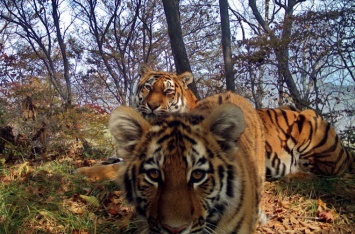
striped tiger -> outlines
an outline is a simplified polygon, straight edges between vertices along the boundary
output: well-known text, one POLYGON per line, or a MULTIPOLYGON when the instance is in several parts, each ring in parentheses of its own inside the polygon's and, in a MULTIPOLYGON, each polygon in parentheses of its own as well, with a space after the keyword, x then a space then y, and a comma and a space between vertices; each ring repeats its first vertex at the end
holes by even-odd
POLYGON ((350 169, 354 160, 354 154, 351 154, 343 145, 333 126, 325 120, 313 110, 309 109, 303 111, 287 107, 273 109, 267 108, 257 110, 261 118, 265 128, 266 150, 266 178, 279 178, 288 174, 302 172, 310 172, 314 174, 325 175, 341 175, 345 172, 350 169))
POLYGON ((265 158, 263 132, 263 126, 255 110, 250 103, 240 96, 232 93, 226 93, 209 97, 201 101, 191 112, 170 114, 148 121, 132 108, 128 107, 120 107, 112 113, 109 122, 109 128, 119 147, 118 152, 126 159, 121 166, 118 181, 120 187, 124 190, 127 201, 134 205, 139 220, 141 225, 137 232, 154 234, 162 233, 166 234, 181 233, 221 233, 225 234, 240 233, 254 233, 258 222, 263 217, 259 206, 265 173, 265 158))
MULTIPOLYGON (((189 72, 185 72, 179 75, 167 72, 154 70, 146 64, 140 64, 138 68, 138 73, 140 77, 132 99, 132 106, 147 119, 160 115, 168 113, 183 112, 194 108, 197 104, 197 98, 189 88, 188 90, 188 86, 193 80, 193 75, 189 72)), ((112 180, 117 177, 117 171, 120 166, 120 163, 113 163, 109 162, 98 163, 91 167, 82 167, 77 169, 75 173, 86 176, 94 181, 106 179, 112 180)))
POLYGON ((138 69, 140 78, 133 97, 133 107, 137 109, 145 118, 149 118, 166 113, 181 112, 194 108, 197 104, 197 98, 190 89, 189 90, 187 85, 193 82, 193 76, 191 72, 185 72, 179 75, 172 73, 152 70, 147 64, 141 64, 138 69))

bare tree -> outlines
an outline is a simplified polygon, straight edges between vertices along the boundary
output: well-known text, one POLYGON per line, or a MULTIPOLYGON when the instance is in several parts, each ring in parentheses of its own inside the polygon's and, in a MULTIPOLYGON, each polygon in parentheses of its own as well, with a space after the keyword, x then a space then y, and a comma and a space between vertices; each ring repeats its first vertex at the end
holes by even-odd
POLYGON ((300 108, 312 108, 324 116, 329 116, 331 122, 340 116, 350 112, 343 107, 345 102, 353 102, 351 91, 353 86, 354 62, 353 64, 354 47, 352 46, 354 35, 354 23, 353 18, 354 10, 349 0, 315 2, 314 4, 300 4, 304 1, 275 0, 273 1, 265 0, 265 5, 257 4, 261 1, 249 0, 249 7, 244 6, 245 11, 232 10, 237 23, 241 25, 242 29, 243 40, 238 40, 234 47, 238 51, 235 56, 235 66, 238 70, 238 75, 242 77, 244 87, 249 90, 247 95, 255 95, 254 86, 263 82, 266 97, 263 101, 263 105, 273 106, 294 103, 300 108), (259 68, 264 68, 263 80, 253 79, 261 74, 259 68), (244 34, 249 30, 250 34, 244 34))
POLYGON ((260 12, 257 7, 256 0, 249 0, 249 5, 256 19, 266 34, 268 34, 274 42, 274 48, 273 49, 276 56, 278 71, 278 83, 281 88, 285 82, 291 94, 291 96, 296 106, 300 108, 309 106, 309 102, 307 100, 303 99, 298 89, 294 80, 293 80, 289 65, 289 61, 290 57, 289 52, 289 46, 292 30, 292 16, 296 5, 305 1, 303 0, 288 0, 283 3, 283 1, 275 0, 275 4, 281 8, 283 8, 285 12, 283 20, 283 27, 280 39, 269 26, 267 21, 262 17, 260 12))
POLYGON ((10 23, 17 26, 16 34, 25 40, 30 46, 35 53, 41 60, 47 69, 49 80, 53 87, 63 100, 66 106, 72 106, 72 97, 69 62, 67 55, 66 47, 63 34, 61 30, 60 19, 61 15, 59 10, 60 6, 59 0, 54 0, 50 2, 32 0, 28 1, 22 0, 16 1, 0 0, 0 3, 3 8, 0 12, 0 17, 10 23), (61 65, 56 65, 60 61, 61 65))
MULTIPOLYGON (((114 26, 116 20, 120 13, 119 10, 120 10, 119 6, 121 1, 117 0, 113 1, 111 10, 107 14, 107 20, 100 24, 100 17, 97 13, 99 2, 95 0, 82 1, 80 0, 73 0, 73 2, 77 8, 81 11, 81 18, 89 27, 90 33, 93 37, 97 47, 97 52, 96 54, 100 56, 104 65, 112 79, 115 85, 115 90, 111 90, 111 87, 106 83, 108 89, 113 93, 117 92, 117 95, 114 95, 119 103, 125 104, 125 99, 127 87, 127 82, 124 81, 122 85, 119 75, 115 72, 114 65, 110 63, 110 54, 105 51, 105 43, 108 38, 107 34, 111 33, 114 26)), ((125 67, 121 67, 121 64, 117 64, 120 70, 125 70, 125 67)), ((104 76, 96 76, 105 80, 107 78, 104 76)))
MULTIPOLYGON (((101 80, 100 83, 106 86, 106 87, 119 104, 128 104, 130 101, 129 97, 133 92, 134 83, 138 76, 136 70, 138 63, 152 61, 154 43, 159 43, 158 38, 153 38, 153 26, 156 15, 154 15, 155 7, 154 2, 142 0, 138 0, 130 2, 123 2, 119 0, 110 1, 82 0, 72 0, 73 8, 77 13, 81 21, 85 23, 89 28, 89 32, 84 32, 85 38, 91 40, 87 45, 89 56, 88 61, 96 71, 95 77, 101 80)), ((93 71, 89 69, 90 73, 93 71)))

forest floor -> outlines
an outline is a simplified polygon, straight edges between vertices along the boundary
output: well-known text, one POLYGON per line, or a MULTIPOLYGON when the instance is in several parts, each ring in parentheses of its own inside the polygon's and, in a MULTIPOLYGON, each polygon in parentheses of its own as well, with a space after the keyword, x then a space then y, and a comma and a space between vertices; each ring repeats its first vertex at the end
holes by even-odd
POLYGON ((269 182, 265 182, 265 192, 263 200, 264 209, 269 218, 269 222, 258 228, 258 233, 332 233, 336 234, 341 233, 355 233, 355 174, 348 173, 341 177, 319 177, 313 176, 298 178, 288 178, 281 180, 269 182))
MULTIPOLYGON (((134 220, 132 208, 125 203, 120 191, 114 182, 107 181, 101 182, 90 182, 88 179, 76 176, 72 172, 78 167, 91 165, 99 161, 92 159, 85 159, 69 152, 62 155, 48 155, 29 160, 20 160, 5 165, 4 160, 0 160, 0 234, 35 233, 95 234, 122 233, 140 233, 134 220)), ((355 233, 355 174, 348 173, 341 177, 319 177, 289 178, 265 183, 265 193, 263 203, 264 209, 269 218, 268 223, 259 227, 257 233, 355 233)))

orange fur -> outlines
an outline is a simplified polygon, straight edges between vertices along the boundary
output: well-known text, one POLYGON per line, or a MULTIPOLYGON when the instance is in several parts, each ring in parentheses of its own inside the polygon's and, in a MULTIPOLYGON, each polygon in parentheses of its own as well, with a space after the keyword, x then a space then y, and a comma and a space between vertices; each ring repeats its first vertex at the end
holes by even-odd
POLYGON ((266 108, 258 110, 258 113, 263 122, 265 130, 266 148, 266 156, 267 178, 278 178, 288 174, 299 173, 311 173, 323 175, 340 175, 350 169, 354 160, 354 155, 349 152, 343 145, 333 126, 312 110, 301 110, 284 107, 274 109, 266 108))
POLYGON ((258 115, 250 103, 238 95, 229 92, 212 96, 201 101, 198 106, 191 111, 183 114, 171 114, 148 122, 134 110, 128 107, 120 107, 112 113, 109 124, 109 128, 118 145, 119 154, 125 159, 120 170, 118 182, 125 192, 127 200, 135 206, 138 216, 142 221, 142 233, 203 233, 207 232, 222 233, 254 233, 258 222, 262 217, 260 207, 265 171, 265 153, 263 127, 258 115))
MULTIPOLYGON (((133 100, 133 106, 147 118, 166 113, 187 111, 195 107, 198 101, 196 97, 187 85, 191 83, 193 79, 193 75, 189 72, 185 72, 179 75, 172 73, 161 71, 155 71, 145 64, 141 64, 138 69, 139 76, 140 76, 133 100), (167 80, 171 81, 174 86, 174 93, 167 95, 164 93, 167 80), (145 86, 152 77, 156 77, 156 81, 147 88, 145 86)), ((119 165, 112 167, 98 163, 92 167, 78 168, 76 171, 77 174, 85 176, 94 181, 97 180, 112 179, 114 176, 112 170, 118 169, 119 165)))

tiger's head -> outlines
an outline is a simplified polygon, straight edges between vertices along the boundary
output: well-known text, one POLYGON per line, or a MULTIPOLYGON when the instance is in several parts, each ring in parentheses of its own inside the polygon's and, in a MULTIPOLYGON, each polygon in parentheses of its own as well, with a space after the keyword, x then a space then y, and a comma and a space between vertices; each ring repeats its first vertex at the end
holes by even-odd
POLYGON ((179 75, 172 73, 159 71, 155 71, 145 64, 141 64, 138 69, 140 78, 133 99, 133 106, 146 118, 148 118, 166 113, 177 112, 183 112, 196 106, 197 102, 197 98, 187 86, 193 81, 193 75, 189 72, 185 72, 179 75))
MULTIPOLYGON (((125 192, 127 200, 135 206, 138 215, 143 223, 139 223, 138 233, 164 234, 209 233, 217 233, 220 223, 227 225, 224 221, 220 222, 224 212, 228 212, 230 206, 239 207, 232 202, 240 200, 238 190, 243 182, 234 176, 242 169, 235 165, 234 155, 239 148, 234 144, 245 129, 244 116, 239 108, 230 104, 225 104, 217 108, 205 118, 199 115, 183 113, 167 115, 149 122, 133 109, 129 107, 120 107, 112 113, 109 123, 109 128, 116 141, 120 145, 119 154, 128 159, 120 169, 119 184, 125 192)), ((222 233, 231 233, 221 229, 222 233)))

